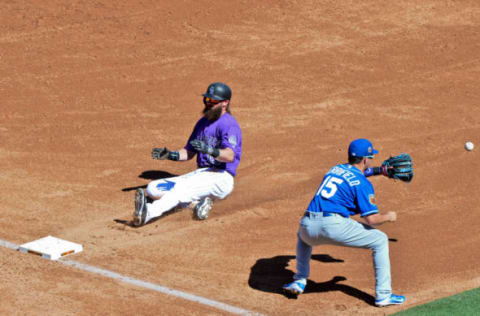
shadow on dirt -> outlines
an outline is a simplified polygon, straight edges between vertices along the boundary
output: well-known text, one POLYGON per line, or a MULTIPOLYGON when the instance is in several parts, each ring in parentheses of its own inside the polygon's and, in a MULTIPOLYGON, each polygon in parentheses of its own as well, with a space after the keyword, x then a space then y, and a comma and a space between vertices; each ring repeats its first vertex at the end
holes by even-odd
MULTIPOLYGON (((261 291, 285 295, 288 298, 296 298, 296 296, 286 295, 282 290, 282 286, 287 283, 292 281, 294 273, 286 268, 289 261, 295 259, 295 256, 275 256, 277 257, 259 259, 252 267, 248 283, 251 288, 261 291)), ((334 276, 331 280, 324 282, 316 282, 308 280, 304 294, 335 291, 339 291, 345 294, 356 298, 365 302, 370 305, 374 306, 375 298, 371 295, 348 285, 338 283, 348 279, 343 276, 334 276)), ((316 260, 321 262, 328 263, 344 262, 343 260, 334 258, 325 254, 320 254, 316 255, 312 255, 312 260, 316 260)))
MULTIPOLYGON (((155 180, 173 177, 177 176, 179 175, 168 173, 170 172, 155 170, 146 170, 141 173, 138 177, 144 179, 151 180, 155 180)), ((142 185, 140 186, 136 186, 123 188, 121 191, 125 192, 137 190, 139 188, 146 188, 147 185, 142 185)))
POLYGON ((170 172, 155 170, 146 170, 139 175, 139 178, 141 178, 149 180, 156 180, 160 179, 174 177, 179 175, 168 173, 170 172))
MULTIPOLYGON (((179 205, 173 209, 168 211, 164 213, 160 216, 152 219, 146 224, 142 226, 138 227, 133 224, 133 220, 115 219, 114 220, 115 223, 120 224, 131 227, 132 228, 139 228, 143 227, 147 225, 151 225, 156 222, 166 217, 184 210, 191 211, 186 205, 179 205)), ((192 215, 192 219, 195 219, 193 215, 193 212, 192 215)))

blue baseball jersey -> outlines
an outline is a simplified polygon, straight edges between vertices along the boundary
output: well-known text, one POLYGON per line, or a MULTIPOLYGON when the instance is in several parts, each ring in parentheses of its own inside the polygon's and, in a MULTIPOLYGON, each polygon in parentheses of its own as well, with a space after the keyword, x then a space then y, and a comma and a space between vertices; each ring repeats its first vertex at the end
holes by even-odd
POLYGON ((378 209, 376 205, 373 185, 367 179, 359 169, 349 164, 339 164, 330 169, 325 175, 322 182, 308 207, 308 211, 313 212, 327 212, 338 213, 347 218, 352 215, 360 214, 362 217, 378 213, 378 209))

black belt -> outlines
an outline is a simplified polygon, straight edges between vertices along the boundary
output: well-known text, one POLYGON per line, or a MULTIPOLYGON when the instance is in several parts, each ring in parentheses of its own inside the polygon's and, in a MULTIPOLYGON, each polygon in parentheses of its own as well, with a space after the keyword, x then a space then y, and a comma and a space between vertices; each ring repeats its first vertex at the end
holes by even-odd
POLYGON ((329 217, 337 213, 328 212, 322 211, 324 212, 313 212, 305 211, 304 216, 306 216, 310 217, 310 215, 314 216, 318 216, 329 217))

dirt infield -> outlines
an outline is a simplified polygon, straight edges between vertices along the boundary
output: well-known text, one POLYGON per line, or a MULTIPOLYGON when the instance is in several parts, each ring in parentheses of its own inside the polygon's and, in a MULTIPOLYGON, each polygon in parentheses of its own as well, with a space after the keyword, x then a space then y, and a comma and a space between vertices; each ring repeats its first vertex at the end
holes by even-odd
MULTIPOLYGON (((480 4, 476 1, 331 1, 208 1, 26 1, 0 3, 0 151, 1 171, 0 239, 19 244, 50 235, 83 244, 84 251, 70 259, 261 314, 276 315, 387 314, 480 285, 480 194, 479 160, 480 132, 480 4), (345 162, 348 143, 359 136, 369 138, 380 151, 376 164, 392 154, 410 152, 415 162, 415 178, 409 185, 380 177, 372 179, 380 209, 398 211, 398 222, 380 227, 389 235, 394 292, 408 296, 406 306, 380 309, 373 306, 374 278, 370 251, 327 246, 315 248, 307 293, 295 300, 284 297, 278 288, 294 274, 297 224, 327 169, 335 163, 345 162), (180 163, 154 161, 149 157, 152 146, 183 147, 202 109, 201 94, 212 81, 225 81, 233 90, 232 111, 243 129, 244 147, 234 191, 229 198, 216 204, 208 221, 193 221, 191 209, 180 210, 138 229, 130 227, 134 190, 155 178, 186 173, 196 167, 193 162, 180 163), (462 148, 468 139, 478 146, 470 153, 462 148)), ((0 314, 124 315, 221 315, 227 312, 114 280, 0 247, 0 314)))

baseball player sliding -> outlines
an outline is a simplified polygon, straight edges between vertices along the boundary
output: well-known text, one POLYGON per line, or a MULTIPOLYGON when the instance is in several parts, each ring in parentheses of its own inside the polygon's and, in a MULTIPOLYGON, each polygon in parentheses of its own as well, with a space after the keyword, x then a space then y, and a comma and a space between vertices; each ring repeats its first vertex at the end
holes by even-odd
POLYGON ((377 152, 368 139, 356 139, 350 143, 348 150, 348 163, 335 165, 325 174, 324 178, 300 222, 298 233, 296 252, 297 272, 294 276, 294 281, 283 286, 283 290, 289 295, 298 295, 304 292, 310 272, 310 260, 313 246, 327 244, 372 249, 373 255, 376 285, 375 286, 376 297, 375 304, 381 306, 405 303, 405 296, 392 294, 388 238, 386 234, 372 227, 388 222, 394 222, 397 218, 396 212, 391 211, 384 214, 380 214, 376 204, 373 185, 367 180, 366 176, 382 174, 388 177, 408 182, 413 178, 413 172, 410 155, 404 154, 391 158, 383 163, 381 167, 370 167, 371 160, 377 152), (358 222, 349 217, 360 213, 366 224, 358 222), (394 165, 400 160, 399 166, 394 165))
POLYGON ((196 218, 202 220, 207 218, 212 206, 212 199, 224 199, 231 193, 234 187, 234 180, 241 157, 242 145, 242 132, 236 120, 232 115, 230 110, 231 90, 225 83, 216 82, 209 85, 206 92, 203 96, 204 109, 203 116, 196 124, 189 138, 185 147, 176 151, 171 151, 166 148, 153 148, 151 158, 161 160, 184 161, 192 159, 196 154, 197 169, 185 175, 152 181, 148 184, 146 191, 140 188, 135 192, 135 210, 133 214, 133 225, 141 226, 147 223, 152 219, 158 217, 181 203, 195 203, 194 212, 196 218))

